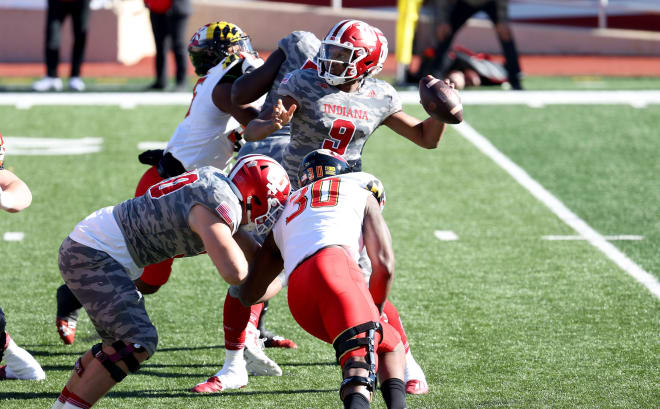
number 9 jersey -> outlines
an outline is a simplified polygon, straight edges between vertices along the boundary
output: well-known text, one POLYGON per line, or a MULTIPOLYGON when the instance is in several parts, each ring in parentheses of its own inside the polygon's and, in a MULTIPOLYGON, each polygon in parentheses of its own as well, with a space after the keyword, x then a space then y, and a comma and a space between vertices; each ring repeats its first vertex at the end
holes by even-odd
POLYGON ((273 235, 284 261, 284 267, 287 283, 290 274, 301 262, 321 249, 333 245, 340 245, 348 249, 352 258, 357 262, 360 254, 362 243, 362 226, 367 198, 374 194, 366 189, 366 184, 376 177, 362 171, 324 178, 311 183, 291 194, 281 215, 273 229, 273 235))
POLYGON ((343 156, 356 171, 361 169, 361 152, 368 138, 381 123, 391 115, 402 110, 401 100, 393 87, 384 81, 373 78, 366 78, 359 89, 351 93, 342 92, 319 77, 317 70, 295 70, 285 76, 280 85, 279 94, 283 96, 291 96, 299 103, 291 121, 291 140, 284 153, 283 164, 291 180, 295 181, 299 165, 306 154, 317 149, 329 149, 343 156))

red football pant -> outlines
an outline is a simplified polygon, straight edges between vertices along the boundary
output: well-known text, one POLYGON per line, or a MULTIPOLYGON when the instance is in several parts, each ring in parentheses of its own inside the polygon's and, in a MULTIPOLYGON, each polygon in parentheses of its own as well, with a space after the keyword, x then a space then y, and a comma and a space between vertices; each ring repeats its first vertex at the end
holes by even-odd
MULTIPOLYGON (((300 326, 312 335, 328 343, 333 343, 337 336, 349 328, 371 321, 378 322, 380 318, 378 310, 374 303, 359 266, 343 248, 334 246, 322 249, 300 264, 291 274, 289 279, 288 302, 291 313, 300 326)), ((381 321, 383 328, 383 338, 377 333, 375 342, 378 346, 378 352, 392 352, 400 341, 400 336, 392 326, 385 322, 381 321)), ((349 357, 366 357, 366 349, 360 348, 343 354, 340 362, 342 366, 349 357)), ((365 337, 364 333, 356 337, 365 337)))
MULTIPOLYGON (((161 286, 167 282, 170 276, 173 262, 173 259, 168 259, 158 263, 146 266, 140 278, 141 281, 152 286, 161 286)), ((158 173, 156 167, 152 166, 145 172, 138 183, 135 194, 135 198, 141 196, 153 185, 163 180, 164 180, 158 173)))

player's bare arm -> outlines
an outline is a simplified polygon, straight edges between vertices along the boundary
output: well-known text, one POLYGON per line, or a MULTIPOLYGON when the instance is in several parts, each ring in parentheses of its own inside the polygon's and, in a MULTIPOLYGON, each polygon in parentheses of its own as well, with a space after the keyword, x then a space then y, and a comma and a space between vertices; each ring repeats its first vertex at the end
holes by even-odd
POLYGON ((297 101, 293 98, 285 95, 282 99, 278 99, 277 104, 273 106, 272 112, 263 112, 256 118, 251 121, 247 126, 244 133, 244 137, 248 142, 252 142, 262 140, 272 133, 280 129, 290 122, 298 105, 297 101))
POLYGON ((11 213, 16 213, 28 207, 32 201, 32 195, 30 190, 26 184, 17 176, 12 172, 6 169, 0 169, 0 208, 11 213))
POLYGON ((250 121, 258 116, 259 110, 250 105, 236 105, 231 102, 231 97, 232 83, 223 82, 215 85, 212 94, 212 99, 215 106, 222 111, 228 113, 238 121, 241 125, 246 126, 250 121))
POLYGON ((251 103, 270 90, 280 68, 286 57, 284 52, 278 48, 267 59, 263 65, 250 72, 243 75, 234 82, 231 91, 231 102, 236 105, 243 105, 251 103))
POLYGON ((191 210, 188 221, 189 225, 193 231, 199 235, 203 242, 206 250, 223 279, 228 283, 234 285, 238 285, 247 276, 248 264, 243 252, 233 237, 231 228, 217 216, 204 206, 199 205, 195 205, 191 210))
POLYGON ((283 268, 283 261, 271 231, 267 237, 263 245, 256 254, 254 263, 250 266, 250 272, 246 280, 241 284, 239 292, 239 297, 243 305, 249 306, 270 298, 276 294, 281 288, 281 281, 276 278, 283 268))
POLYGON ((381 213, 380 207, 377 201, 374 197, 368 196, 363 225, 363 233, 364 241, 368 256, 372 265, 372 274, 369 281, 369 289, 373 299, 381 314, 382 314, 385 302, 390 291, 394 278, 395 261, 390 232, 381 213))
POLYGON ((427 149, 435 149, 438 145, 446 127, 446 124, 430 117, 422 121, 402 111, 398 111, 384 120, 383 124, 389 127, 389 128, 420 146, 427 149))
POLYGON ((254 236, 243 229, 239 229, 234 235, 235 240, 243 252, 246 259, 250 266, 254 261, 254 257, 257 252, 261 246, 254 238, 254 236))

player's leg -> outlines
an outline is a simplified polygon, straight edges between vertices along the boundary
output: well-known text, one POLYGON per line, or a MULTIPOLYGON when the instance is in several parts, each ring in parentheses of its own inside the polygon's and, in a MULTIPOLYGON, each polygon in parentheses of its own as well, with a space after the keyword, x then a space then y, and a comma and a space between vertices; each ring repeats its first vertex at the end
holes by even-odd
POLYGON ((272 376, 280 376, 282 372, 279 366, 272 360, 266 356, 261 345, 258 328, 255 328, 263 306, 262 302, 248 308, 243 306, 238 298, 231 294, 237 288, 232 286, 226 294, 223 311, 223 323, 225 338, 225 360, 222 367, 216 374, 192 388, 191 392, 202 393, 212 393, 245 387, 248 382, 248 372, 253 375, 272 376))
MULTIPOLYGON (((415 360, 410 349, 409 342, 400 317, 398 311, 391 301, 387 300, 384 307, 384 311, 381 317, 381 322, 389 323, 399 334, 405 350, 405 359, 406 363, 404 380, 406 385, 406 392, 410 394, 423 394, 428 393, 428 387, 424 372, 415 360)), ((362 270, 365 281, 368 283, 371 272, 371 264, 365 249, 360 253, 359 264, 362 270)))
MULTIPOLYGON (((376 374, 378 362, 375 348, 380 344, 383 337, 383 330, 378 322, 379 314, 372 300, 359 267, 341 247, 329 247, 318 252, 300 265, 290 276, 288 297, 290 310, 298 323, 309 333, 322 340, 333 343, 338 361, 342 367, 343 380, 340 392, 345 407, 369 407, 369 403, 376 386, 376 374), (323 293, 325 297, 318 297, 318 293, 323 293)), ((387 335, 394 346, 400 344, 400 337, 388 324, 387 335)))
POLYGON ((399 333, 405 352, 405 368, 404 377, 406 393, 413 394, 424 394, 428 393, 428 385, 423 371, 414 358, 411 351, 407 336, 397 309, 389 300, 385 303, 383 315, 380 319, 387 322, 399 333))
MULTIPOLYGON (((250 154, 262 154, 275 159, 278 163, 282 163, 284 149, 290 140, 290 136, 288 128, 277 131, 264 140, 255 142, 246 143, 239 151, 237 155, 237 159, 250 154)), ((265 302, 258 320, 257 330, 259 330, 261 338, 265 338, 264 346, 269 347, 286 348, 297 349, 297 344, 293 341, 279 335, 267 329, 265 316, 268 311, 268 302, 265 302)), ((264 238, 257 238, 261 244, 264 238)))
POLYGON ((57 330, 60 338, 65 344, 69 345, 73 344, 75 338, 77 323, 82 306, 70 289, 64 284, 57 288, 56 297, 57 303, 56 324, 57 330))
POLYGON ((76 297, 81 301, 103 342, 94 346, 78 359, 68 382, 52 408, 87 408, 93 405, 117 383, 123 380, 128 373, 137 372, 141 363, 155 353, 158 339, 157 333, 146 312, 143 298, 122 266, 105 253, 87 247, 66 238, 60 249, 59 265, 63 278, 76 297))

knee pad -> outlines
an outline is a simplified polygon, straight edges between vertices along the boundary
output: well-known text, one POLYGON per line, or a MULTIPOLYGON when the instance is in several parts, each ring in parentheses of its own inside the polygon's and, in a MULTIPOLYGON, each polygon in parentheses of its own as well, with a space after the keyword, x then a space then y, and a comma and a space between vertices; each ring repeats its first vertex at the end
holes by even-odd
POLYGON ((377 330, 380 334, 382 340, 383 332, 381 324, 377 322, 371 321, 350 328, 341 333, 333 342, 333 346, 336 352, 337 363, 340 364, 341 358, 348 352, 365 346, 367 353, 365 357, 366 362, 351 362, 344 365, 343 369, 360 368, 368 370, 368 377, 358 376, 351 376, 344 378, 340 386, 340 396, 342 396, 344 388, 349 385, 365 385, 372 394, 377 387, 376 368, 376 360, 375 353, 376 349, 375 336, 377 330), (362 338, 354 338, 358 335, 366 332, 366 336, 362 338))
MULTIPOLYGON (((93 356, 102 363, 104 367, 110 374, 113 380, 118 383, 122 381, 126 377, 127 373, 123 369, 116 365, 116 362, 123 360, 128 368, 129 372, 134 373, 140 369, 140 362, 134 357, 134 352, 143 352, 147 350, 138 344, 126 344, 122 341, 117 341, 111 345, 117 351, 111 355, 106 354, 102 349, 102 343, 94 345, 91 350, 93 356)), ((76 363, 76 367, 80 363, 80 373, 83 371, 80 360, 76 363)))

